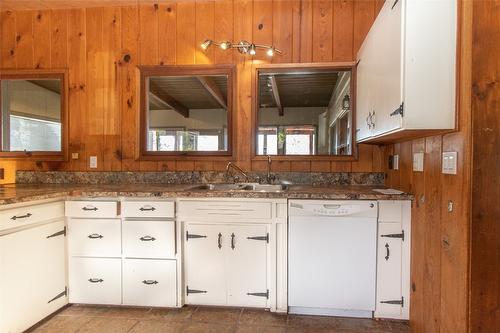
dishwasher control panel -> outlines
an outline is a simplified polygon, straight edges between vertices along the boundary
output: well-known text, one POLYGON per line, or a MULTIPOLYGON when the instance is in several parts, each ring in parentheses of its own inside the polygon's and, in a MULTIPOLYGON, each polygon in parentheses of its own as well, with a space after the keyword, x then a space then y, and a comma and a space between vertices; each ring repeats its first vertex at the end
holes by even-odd
POLYGON ((313 200, 289 200, 289 215, 302 216, 349 216, 372 217, 377 217, 377 201, 371 201, 356 200, 348 201, 335 201, 313 200))

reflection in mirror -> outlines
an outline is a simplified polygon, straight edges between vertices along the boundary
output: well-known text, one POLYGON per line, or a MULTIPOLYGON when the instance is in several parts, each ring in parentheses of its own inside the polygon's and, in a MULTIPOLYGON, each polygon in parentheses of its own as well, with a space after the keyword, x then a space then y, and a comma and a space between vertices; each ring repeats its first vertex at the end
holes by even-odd
POLYGON ((258 108, 256 144, 256 155, 352 155, 352 149, 351 77, 351 70, 319 69, 310 70, 304 69, 299 71, 295 70, 280 69, 279 71, 266 70, 258 72, 258 108))
POLYGON ((228 75, 196 75, 192 76, 152 76, 146 79, 148 88, 147 103, 148 124, 147 143, 147 152, 223 152, 228 150, 228 75))
POLYGON ((1 84, 2 130, 2 152, 60 152, 62 141, 62 127, 61 96, 62 83, 60 79, 31 79, 27 80, 13 79, 2 79, 1 84))

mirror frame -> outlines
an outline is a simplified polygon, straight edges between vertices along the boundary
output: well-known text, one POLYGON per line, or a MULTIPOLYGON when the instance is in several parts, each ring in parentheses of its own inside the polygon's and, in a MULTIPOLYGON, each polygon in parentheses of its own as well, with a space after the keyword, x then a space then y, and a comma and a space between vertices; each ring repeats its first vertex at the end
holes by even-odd
MULTIPOLYGON (((54 79, 61 79, 61 151, 40 151, 12 152, 0 151, 0 158, 19 159, 27 159, 39 161, 68 161, 69 133, 69 119, 68 100, 69 92, 68 69, 0 69, 0 84, 2 80, 54 79)), ((3 127, 0 126, 0 146, 1 148, 2 133, 3 127)), ((0 112, 0 125, 3 119, 3 112, 0 112)), ((1 104, 1 94, 0 92, 0 106, 1 104)))
POLYGON ((253 75, 252 100, 252 125, 251 152, 252 160, 258 161, 267 160, 266 155, 258 155, 256 150, 257 146, 257 130, 259 125, 258 121, 259 105, 259 74, 264 73, 279 73, 302 72, 309 70, 314 71, 330 70, 341 71, 351 71, 351 101, 352 123, 351 129, 352 145, 352 153, 349 155, 270 155, 275 160, 313 161, 317 160, 340 161, 353 161, 358 159, 358 152, 356 140, 356 133, 355 129, 356 117, 356 62, 332 62, 330 63, 293 63, 271 64, 258 64, 254 65, 253 75))
POLYGON ((178 159, 197 160, 209 158, 213 160, 221 159, 226 160, 233 155, 233 148, 235 145, 235 139, 233 136, 235 100, 234 95, 236 92, 236 70, 235 65, 229 64, 223 64, 219 65, 151 65, 137 66, 138 70, 139 84, 139 124, 137 141, 136 160, 159 160, 178 159), (148 151, 147 146, 148 120, 146 90, 146 78, 153 76, 192 76, 195 75, 228 75, 227 88, 227 103, 228 107, 227 112, 227 122, 228 144, 227 151, 148 151))

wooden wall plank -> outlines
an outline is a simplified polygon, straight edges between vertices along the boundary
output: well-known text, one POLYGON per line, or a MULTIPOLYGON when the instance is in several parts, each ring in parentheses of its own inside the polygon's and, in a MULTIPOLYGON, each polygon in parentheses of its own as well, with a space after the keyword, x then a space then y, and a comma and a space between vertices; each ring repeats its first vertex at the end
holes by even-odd
MULTIPOLYGON (((214 14, 214 19, 216 23, 214 29, 214 38, 217 42, 226 41, 233 41, 234 22, 233 11, 233 0, 219 0, 215 1, 214 14)), ((222 50, 219 48, 215 48, 214 53, 215 63, 220 64, 233 62, 233 50, 222 50)))
POLYGON ((176 3, 168 3, 164 4, 160 4, 158 15, 158 23, 159 61, 160 64, 168 65, 172 65, 176 63, 176 16, 177 10, 176 3))
POLYGON ((333 61, 337 61, 341 62, 354 60, 353 49, 353 37, 354 29, 353 16, 354 2, 350 0, 341 0, 339 1, 334 1, 333 20, 333 61))
POLYGON ((36 12, 33 18, 33 33, 35 37, 33 46, 34 68, 51 68, 51 35, 50 30, 51 18, 51 14, 50 10, 41 10, 36 12))
POLYGON ((159 44, 158 21, 158 14, 159 6, 156 4, 151 4, 147 5, 139 5, 139 29, 140 33, 139 56, 139 64, 144 65, 155 65, 159 63, 158 56, 159 44))
POLYGON ((51 53, 51 68, 66 68, 68 65, 68 10, 51 10, 51 45, 50 49, 51 53))
POLYGON ((206 50, 203 50, 200 46, 206 39, 215 40, 215 5, 214 1, 197 1, 196 6, 195 41, 194 45, 195 51, 195 64, 210 64, 215 62, 215 46, 210 47, 206 50))
POLYGON ((35 12, 33 11, 21 11, 16 14, 16 50, 17 68, 27 68, 29 69, 34 67, 33 48, 34 48, 33 31, 33 19, 35 12))
POLYGON ((198 46, 196 43, 196 4, 193 2, 179 2, 177 5, 177 26, 176 31, 177 35, 176 58, 176 64, 180 65, 183 64, 195 64, 195 52, 198 46))
POLYGON ((9 11, 0 11, 1 37, 1 64, 2 68, 17 68, 16 53, 16 13, 9 11))
POLYGON ((272 42, 275 47, 281 50, 284 54, 274 56, 272 60, 273 63, 288 63, 292 62, 293 46, 292 34, 293 34, 293 8, 296 1, 282 0, 284 1, 273 1, 273 31, 272 42))
POLYGON ((351 163, 352 172, 370 172, 372 171, 373 161, 373 145, 359 144, 358 147, 358 160, 351 163))
POLYGON ((313 0, 313 62, 325 62, 332 61, 333 53, 333 4, 332 0, 313 0))
MULTIPOLYGON (((252 40, 255 44, 268 45, 273 45, 273 4, 272 0, 260 0, 253 2, 253 39, 248 42, 252 42, 252 40)), ((267 56, 265 50, 257 50, 257 54, 252 59, 261 61, 265 63, 271 62, 272 59, 267 56)))
POLYGON ((355 57, 372 24, 374 20, 374 8, 375 4, 374 1, 354 1, 354 26, 353 49, 353 53, 354 57, 355 57))
POLYGON ((293 26, 299 28, 294 28, 294 50, 295 52, 294 57, 294 62, 313 62, 313 1, 307 0, 297 1, 299 7, 293 7, 299 11, 294 11, 294 15, 293 26))

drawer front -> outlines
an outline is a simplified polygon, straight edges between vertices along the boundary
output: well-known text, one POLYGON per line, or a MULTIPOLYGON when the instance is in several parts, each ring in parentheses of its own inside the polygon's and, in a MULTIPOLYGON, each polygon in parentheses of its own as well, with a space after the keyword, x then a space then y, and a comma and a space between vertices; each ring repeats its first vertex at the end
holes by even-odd
POLYGON ((87 256, 110 257, 117 257, 121 256, 121 224, 119 219, 70 219, 68 222, 68 247, 70 256, 87 256))
POLYGON ((402 203, 395 201, 379 201, 379 219, 378 217, 379 222, 392 223, 401 223, 402 219, 402 203))
POLYGON ((69 271, 69 303, 104 304, 121 304, 121 259, 101 258, 70 258, 69 271))
POLYGON ((152 306, 171 307, 176 306, 176 260, 158 260, 136 259, 125 259, 123 262, 123 304, 138 306, 152 306))
POLYGON ((127 201, 122 203, 122 217, 147 218, 152 218, 156 217, 161 218, 174 218, 174 202, 164 201, 127 201))
POLYGON ((57 202, 19 207, 0 211, 0 231, 20 227, 31 224, 59 218, 64 218, 64 202, 57 202))
POLYGON ((184 216, 213 218, 226 216, 229 217, 237 217, 255 219, 270 219, 272 214, 272 203, 262 202, 216 201, 181 201, 178 209, 179 215, 184 216))
POLYGON ((133 221, 127 220, 122 223, 123 233, 123 253, 125 257, 146 258, 171 258, 175 256, 175 226, 173 221, 133 221))
POLYGON ((67 217, 84 218, 110 218, 117 217, 117 202, 111 201, 66 201, 65 208, 65 212, 67 217))

